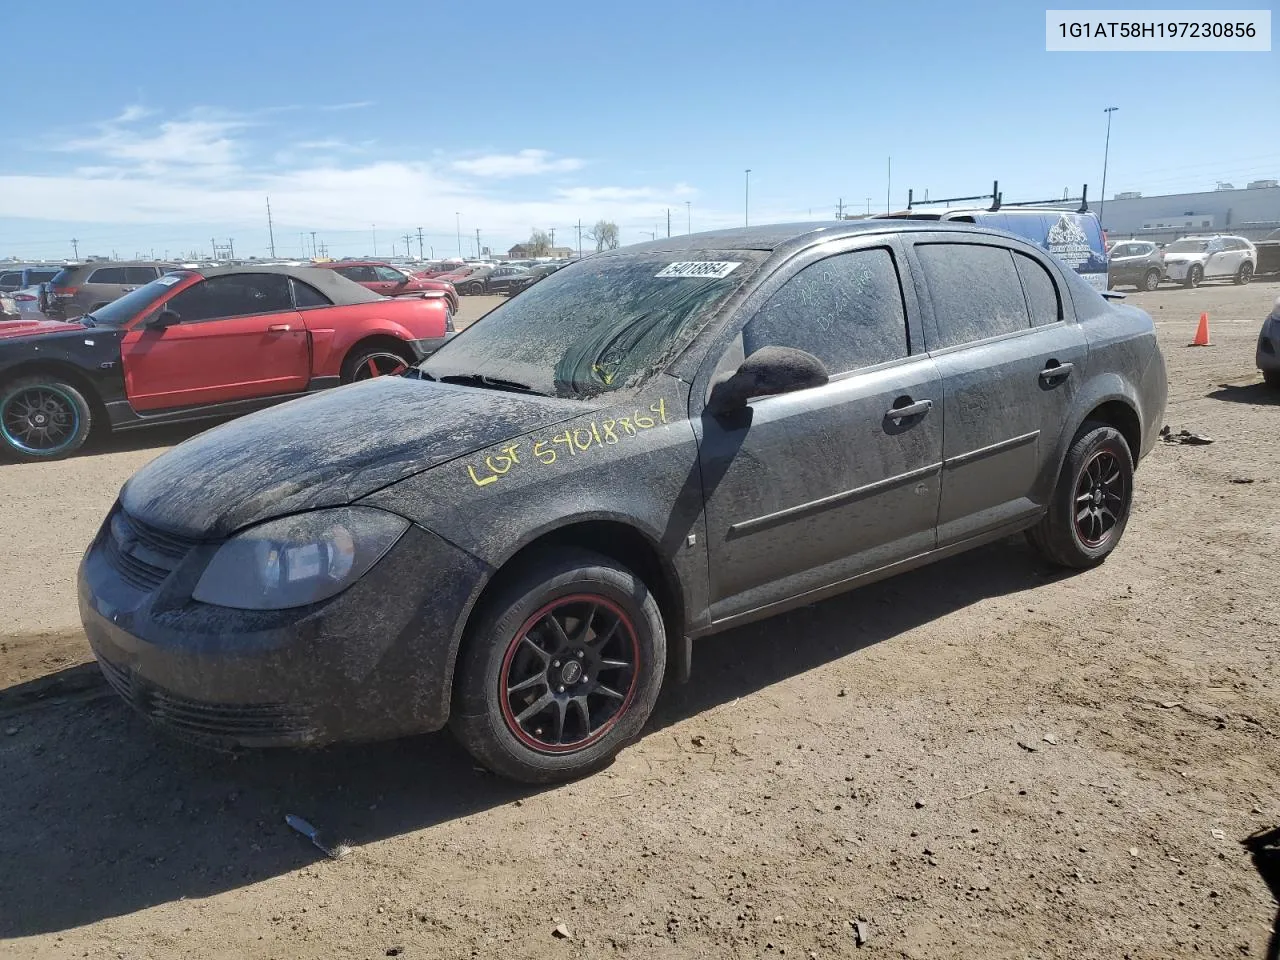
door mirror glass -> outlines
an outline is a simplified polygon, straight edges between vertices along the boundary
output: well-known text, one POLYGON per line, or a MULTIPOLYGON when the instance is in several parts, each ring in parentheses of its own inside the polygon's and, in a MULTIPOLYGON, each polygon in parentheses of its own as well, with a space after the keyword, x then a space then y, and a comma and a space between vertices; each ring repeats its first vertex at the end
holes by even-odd
POLYGON ((781 394, 823 385, 829 381, 828 373, 823 363, 816 357, 804 351, 788 347, 768 346, 751 353, 732 375, 715 383, 706 408, 713 414, 725 413, 745 407, 752 398, 781 394))
POLYGON ((181 316, 176 312, 165 308, 148 323, 149 327, 155 329, 163 329, 177 324, 181 322, 181 316))

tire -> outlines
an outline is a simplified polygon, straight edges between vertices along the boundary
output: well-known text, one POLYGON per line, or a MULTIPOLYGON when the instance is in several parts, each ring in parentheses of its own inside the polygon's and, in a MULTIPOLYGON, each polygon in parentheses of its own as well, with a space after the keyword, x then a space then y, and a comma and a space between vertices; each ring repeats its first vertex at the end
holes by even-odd
POLYGON ((1263 372, 1264 382, 1269 386, 1275 389, 1280 389, 1280 370, 1267 370, 1263 372))
POLYGON ((1254 268, 1252 263, 1247 261, 1240 266, 1234 277, 1234 283, 1238 285, 1246 285, 1252 281, 1254 274, 1254 268))
POLYGON ((1123 535, 1132 507, 1134 467, 1132 453, 1122 434, 1111 426, 1090 420, 1079 429, 1067 453, 1046 514, 1028 533, 1030 543, 1051 563, 1071 569, 1085 569, 1099 565, 1110 555, 1123 535))
POLYGON ((1148 292, 1154 291, 1158 288, 1161 277, 1160 271, 1153 269, 1147 271, 1143 278, 1141 289, 1148 292))
POLYGON ((580 549, 557 549, 531 558, 476 612, 458 657, 450 724, 456 739, 486 768, 505 777, 528 783, 552 783, 578 778, 605 768, 625 745, 638 736, 658 697, 666 664, 666 639, 662 616, 655 598, 640 577, 607 557, 580 549), (561 625, 558 633, 551 630, 551 618, 561 625))
POLYGON ((77 387, 54 376, 33 376, 14 380, 0 388, 0 448, 12 459, 28 462, 57 460, 70 455, 84 445, 92 429, 92 412, 89 403, 77 387))
POLYGON ((479 282, 473 282, 464 286, 461 292, 468 295, 482 295, 485 291, 484 284, 479 282))
POLYGON ((412 352, 405 346, 387 344, 358 346, 348 356, 344 362, 341 373, 341 383, 348 384, 377 376, 398 375, 417 362, 412 352))
POLYGON ((1186 288, 1194 288, 1199 286, 1203 279, 1203 268, 1197 264, 1193 264, 1189 269, 1183 284, 1186 288))

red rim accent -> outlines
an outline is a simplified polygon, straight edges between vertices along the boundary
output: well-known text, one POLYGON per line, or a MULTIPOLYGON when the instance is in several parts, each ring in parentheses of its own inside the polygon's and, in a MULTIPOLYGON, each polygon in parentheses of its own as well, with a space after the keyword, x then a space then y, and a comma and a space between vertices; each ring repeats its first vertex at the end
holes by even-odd
POLYGON ((506 727, 522 744, 539 753, 556 755, 579 751, 597 742, 608 733, 625 714, 634 698, 640 675, 641 660, 638 637, 632 620, 619 605, 599 594, 572 594, 550 601, 525 620, 508 645, 499 673, 498 684, 498 697, 506 727), (600 728, 583 739, 569 744, 553 745, 536 740, 522 729, 510 707, 508 688, 509 671, 516 652, 529 631, 557 608, 576 603, 592 603, 604 608, 618 618, 630 641, 634 663, 630 684, 625 694, 622 704, 600 728))

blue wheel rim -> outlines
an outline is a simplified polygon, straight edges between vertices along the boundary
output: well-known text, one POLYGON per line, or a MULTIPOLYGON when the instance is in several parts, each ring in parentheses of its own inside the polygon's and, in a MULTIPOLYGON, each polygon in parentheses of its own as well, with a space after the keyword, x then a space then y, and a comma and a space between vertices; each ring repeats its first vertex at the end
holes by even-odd
POLYGON ((71 447, 80 429, 80 415, 77 405, 66 392, 52 385, 40 385, 20 388, 6 395, 0 405, 0 434, 11 447, 31 456, 53 456, 71 447))

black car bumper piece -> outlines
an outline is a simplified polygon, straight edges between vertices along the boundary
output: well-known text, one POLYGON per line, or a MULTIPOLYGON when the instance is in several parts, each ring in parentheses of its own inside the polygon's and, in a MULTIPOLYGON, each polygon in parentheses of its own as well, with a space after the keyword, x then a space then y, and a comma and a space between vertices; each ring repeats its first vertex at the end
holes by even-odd
POLYGON ((415 354, 418 360, 423 360, 448 342, 456 333, 447 333, 441 337, 420 339, 408 341, 410 348, 415 354))
POLYGON ((381 739, 440 729, 448 718, 452 661, 462 621, 488 571, 481 561, 414 525, 370 571, 337 596, 307 607, 274 611, 237 610, 194 602, 189 595, 217 546, 174 537, 131 519, 131 544, 117 544, 108 520, 81 562, 78 580, 79 607, 86 632, 106 679, 136 710, 181 737, 220 747, 306 745, 337 741, 381 739))

